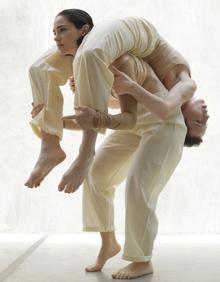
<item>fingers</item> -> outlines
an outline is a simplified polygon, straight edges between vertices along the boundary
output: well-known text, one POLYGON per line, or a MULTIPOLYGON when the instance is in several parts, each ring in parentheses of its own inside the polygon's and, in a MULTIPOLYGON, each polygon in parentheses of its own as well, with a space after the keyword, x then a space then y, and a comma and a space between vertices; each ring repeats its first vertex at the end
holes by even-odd
POLYGON ((109 68, 115 76, 118 76, 123 75, 123 72, 119 71, 117 68, 112 65, 110 65, 109 68))
POLYGON ((75 91, 75 85, 74 78, 72 75, 69 79, 69 85, 72 91, 75 91))
POLYGON ((78 115, 70 115, 62 117, 62 120, 69 119, 77 119, 78 115))
POLYGON ((82 129, 78 122, 76 121, 78 120, 70 119, 62 119, 63 121, 63 126, 65 129, 74 130, 82 130, 82 129))
POLYGON ((74 77, 72 75, 69 79, 70 82, 74 82, 74 77))
POLYGON ((32 111, 36 111, 41 110, 44 106, 44 104, 39 104, 35 106, 34 107, 34 103, 32 103, 33 108, 32 111))
POLYGON ((34 103, 32 101, 33 110, 32 108, 31 115, 33 119, 43 108, 44 106, 44 104, 39 104, 35 106, 34 107, 34 103))
POLYGON ((87 112, 90 108, 87 106, 76 106, 78 107, 74 107, 74 108, 76 111, 87 112))

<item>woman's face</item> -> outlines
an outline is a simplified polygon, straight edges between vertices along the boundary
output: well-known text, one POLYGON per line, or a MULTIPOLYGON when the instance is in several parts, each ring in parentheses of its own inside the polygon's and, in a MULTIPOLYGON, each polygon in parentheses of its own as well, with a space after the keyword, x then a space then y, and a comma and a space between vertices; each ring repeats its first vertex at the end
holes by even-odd
POLYGON ((81 36, 83 32, 82 29, 77 29, 74 24, 68 21, 65 17, 61 16, 58 16, 55 18, 53 31, 54 35, 54 39, 60 52, 63 54, 68 54, 75 55, 76 52, 78 47, 77 44, 77 39, 81 36))
POLYGON ((182 108, 182 112, 186 121, 188 129, 188 133, 193 137, 199 137, 201 138, 204 134, 206 130, 207 126, 207 121, 209 117, 208 115, 207 108, 206 104, 205 104, 204 100, 200 99, 192 99, 182 108))

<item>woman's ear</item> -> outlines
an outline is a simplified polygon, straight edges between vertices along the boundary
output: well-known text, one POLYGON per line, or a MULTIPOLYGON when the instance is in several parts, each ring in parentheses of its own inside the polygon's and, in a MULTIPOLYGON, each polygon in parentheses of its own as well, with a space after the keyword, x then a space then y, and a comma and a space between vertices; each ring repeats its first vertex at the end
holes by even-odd
POLYGON ((84 36, 89 32, 90 28, 88 24, 85 24, 82 28, 82 36, 84 36))

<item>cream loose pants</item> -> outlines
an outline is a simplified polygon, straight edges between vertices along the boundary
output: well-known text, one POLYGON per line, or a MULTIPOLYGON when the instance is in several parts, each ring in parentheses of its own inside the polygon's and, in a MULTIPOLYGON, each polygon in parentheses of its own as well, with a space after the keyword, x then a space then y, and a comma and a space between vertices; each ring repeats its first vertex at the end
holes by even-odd
POLYGON ((29 70, 29 74, 32 90, 33 100, 34 104, 45 104, 45 106, 30 122, 33 131, 37 136, 41 138, 41 129, 50 134, 55 135, 62 139, 63 131, 63 124, 62 120, 63 112, 63 97, 61 92, 59 86, 65 85, 70 76, 72 76, 72 65, 73 57, 69 56, 64 56, 58 51, 56 47, 53 47, 44 54, 31 66, 29 70))
POLYGON ((114 204, 113 206, 115 186, 122 182, 127 176, 126 189, 126 195, 125 242, 123 255, 123 259, 136 262, 149 261, 152 255, 153 245, 158 229, 158 221, 155 212, 158 197, 160 193, 173 173, 181 158, 186 131, 185 125, 181 126, 174 123, 157 123, 148 125, 136 125, 135 129, 114 132, 109 136, 105 140, 96 153, 94 161, 87 177, 84 182, 83 197, 83 219, 84 231, 92 231, 107 232, 114 231, 114 204))

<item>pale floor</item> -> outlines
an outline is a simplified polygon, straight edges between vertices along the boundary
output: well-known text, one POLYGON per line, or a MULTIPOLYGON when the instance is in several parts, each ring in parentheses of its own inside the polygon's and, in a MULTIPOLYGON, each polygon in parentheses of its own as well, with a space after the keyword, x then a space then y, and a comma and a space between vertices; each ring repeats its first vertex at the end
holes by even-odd
MULTIPOLYGON (((0 281, 9 282, 92 282, 118 281, 120 280, 112 280, 111 274, 128 263, 121 260, 121 253, 107 263, 102 272, 98 273, 85 273, 84 267, 94 261, 99 247, 99 235, 92 233, 64 234, 12 234, 0 233, 0 281)), ((220 236, 191 236, 187 235, 173 236, 158 236, 155 244, 152 262, 153 262, 155 274, 132 280, 134 281, 157 282, 220 282, 220 236)), ((119 242, 123 243, 124 235, 118 235, 119 242)))

